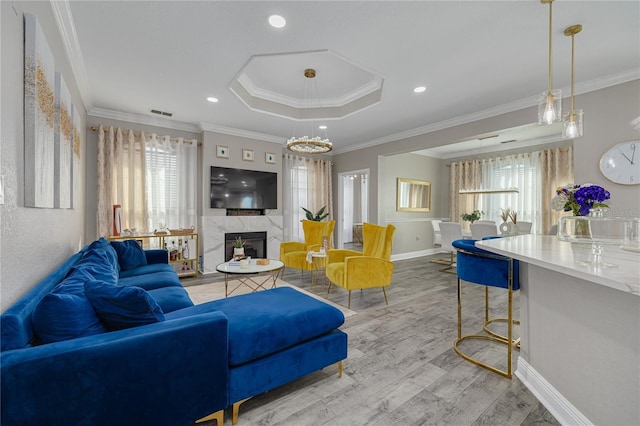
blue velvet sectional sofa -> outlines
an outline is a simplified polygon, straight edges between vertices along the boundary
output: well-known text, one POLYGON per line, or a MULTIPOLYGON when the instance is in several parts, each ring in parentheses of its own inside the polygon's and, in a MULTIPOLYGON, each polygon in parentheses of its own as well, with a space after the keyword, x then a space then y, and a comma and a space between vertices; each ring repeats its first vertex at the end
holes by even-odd
POLYGON ((347 358, 347 335, 337 328, 345 321, 342 313, 331 306, 289 288, 281 288, 228 298, 194 306, 170 265, 166 250, 141 250, 135 242, 110 243, 102 237, 72 256, 0 316, 1 425, 188 425, 202 418, 216 418, 221 425, 223 409, 232 405, 235 425, 240 404, 247 399, 347 358))

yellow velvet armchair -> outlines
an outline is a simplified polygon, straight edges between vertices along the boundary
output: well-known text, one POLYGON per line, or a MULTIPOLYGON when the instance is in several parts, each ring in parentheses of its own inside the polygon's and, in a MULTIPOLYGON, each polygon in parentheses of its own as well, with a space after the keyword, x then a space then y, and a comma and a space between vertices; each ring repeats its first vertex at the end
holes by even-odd
POLYGON ((364 222, 363 227, 363 252, 344 249, 337 249, 329 250, 327 254, 326 276, 330 282, 329 291, 332 283, 349 291, 348 308, 350 308, 351 290, 382 287, 386 305, 388 302, 385 287, 391 284, 394 265, 390 260, 395 226, 391 225, 381 226, 364 222))
POLYGON ((335 220, 324 222, 319 222, 307 220, 303 220, 302 223, 305 241, 301 242, 294 241, 282 242, 280 246, 280 260, 284 263, 286 268, 291 268, 312 271, 314 266, 306 261, 308 251, 319 251, 323 237, 327 237, 331 240, 335 224, 335 220))

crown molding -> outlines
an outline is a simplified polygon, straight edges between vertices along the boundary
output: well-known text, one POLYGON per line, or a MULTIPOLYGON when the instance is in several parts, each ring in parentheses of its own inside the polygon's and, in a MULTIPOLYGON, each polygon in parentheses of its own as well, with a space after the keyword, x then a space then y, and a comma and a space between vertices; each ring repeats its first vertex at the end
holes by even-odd
POLYGON ((284 146, 285 140, 281 137, 234 128, 216 125, 209 123, 200 123, 200 127, 202 131, 206 131, 251 139, 267 142, 276 143, 284 146))
POLYGON ((93 108, 87 113, 90 117, 110 119, 124 121, 137 124, 156 126, 176 130, 195 133, 201 133, 202 129, 198 125, 172 120, 158 118, 132 113, 127 113, 99 108, 93 108))
MULTIPOLYGON (((354 151, 425 134, 493 117, 537 105, 537 95, 531 97, 519 100, 470 114, 412 129, 360 144, 356 144, 346 148, 338 149, 334 146, 334 155, 354 151)), ((576 95, 584 94, 631 81, 640 79, 640 70, 636 69, 631 69, 616 74, 612 74, 604 77, 576 84, 574 89, 576 95)), ((565 93, 570 93, 570 86, 560 88, 565 93)))
POLYGON ((281 104, 298 109, 319 108, 323 109, 330 108, 337 108, 342 107, 374 92, 382 89, 382 85, 383 79, 375 74, 375 79, 369 81, 365 84, 339 97, 318 99, 319 106, 310 105, 308 104, 317 99, 312 96, 310 99, 302 99, 295 97, 288 96, 271 91, 263 89, 255 85, 249 76, 243 72, 234 80, 244 88, 248 95, 252 97, 266 100, 274 103, 281 104))
POLYGON ((89 81, 83 57, 77 35, 73 18, 68 0, 50 0, 51 7, 60 33, 65 51, 78 89, 86 110, 92 109, 93 104, 93 99, 91 93, 89 81))

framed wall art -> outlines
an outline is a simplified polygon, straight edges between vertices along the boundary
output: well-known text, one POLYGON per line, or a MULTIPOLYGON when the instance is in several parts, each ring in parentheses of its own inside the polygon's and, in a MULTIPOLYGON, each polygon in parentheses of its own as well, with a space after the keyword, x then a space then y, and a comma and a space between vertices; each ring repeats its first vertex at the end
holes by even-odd
POLYGON ((24 203, 26 207, 54 208, 54 149, 55 107, 54 97, 55 85, 55 60, 44 34, 35 16, 30 14, 24 14, 24 154, 25 198, 24 203))
POLYGON ((266 153, 265 156, 265 162, 271 164, 275 164, 276 162, 276 158, 274 153, 266 153))
POLYGON ((249 149, 243 149, 243 160, 248 161, 254 161, 254 151, 249 149))
POLYGON ((217 145, 217 157, 220 158, 229 158, 229 147, 225 146, 217 145))

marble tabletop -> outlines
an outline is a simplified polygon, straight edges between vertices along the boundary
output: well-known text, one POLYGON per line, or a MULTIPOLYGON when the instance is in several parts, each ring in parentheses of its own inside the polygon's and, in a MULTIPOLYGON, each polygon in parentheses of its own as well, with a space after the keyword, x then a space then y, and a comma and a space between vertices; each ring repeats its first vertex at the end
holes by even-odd
POLYGON ((576 262, 588 259, 591 251, 591 246, 587 244, 576 244, 560 241, 555 236, 543 235, 520 235, 496 239, 477 241, 476 246, 492 252, 511 257, 521 261, 596 283, 611 288, 635 295, 640 297, 640 254, 623 250, 619 246, 609 245, 604 246, 603 261, 619 266, 615 268, 599 268, 591 266, 582 266, 576 262))

